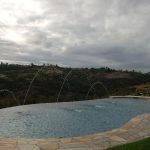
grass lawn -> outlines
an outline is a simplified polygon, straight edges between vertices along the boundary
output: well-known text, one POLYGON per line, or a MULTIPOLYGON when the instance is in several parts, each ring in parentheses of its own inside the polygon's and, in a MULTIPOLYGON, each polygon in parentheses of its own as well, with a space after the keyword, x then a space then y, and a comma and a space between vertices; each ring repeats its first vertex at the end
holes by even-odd
POLYGON ((128 144, 122 145, 115 147, 107 149, 110 150, 150 150, 150 138, 149 138, 136 142, 128 144))

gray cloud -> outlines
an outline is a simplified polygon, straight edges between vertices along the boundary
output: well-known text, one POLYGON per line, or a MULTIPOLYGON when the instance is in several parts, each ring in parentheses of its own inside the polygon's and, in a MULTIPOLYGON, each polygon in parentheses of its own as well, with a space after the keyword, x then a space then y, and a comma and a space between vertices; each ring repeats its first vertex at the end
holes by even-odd
POLYGON ((24 63, 28 63, 32 62, 37 63, 51 63, 75 67, 96 67, 107 66, 115 68, 129 69, 133 69, 145 71, 149 71, 150 50, 150 43, 149 45, 150 37, 149 29, 150 19, 150 0, 110 0, 77 0, 73 1, 69 0, 61 1, 63 0, 29 0, 23 1, 14 0, 13 3, 1 0, 0 5, 0 29, 0 59, 3 61, 24 63))

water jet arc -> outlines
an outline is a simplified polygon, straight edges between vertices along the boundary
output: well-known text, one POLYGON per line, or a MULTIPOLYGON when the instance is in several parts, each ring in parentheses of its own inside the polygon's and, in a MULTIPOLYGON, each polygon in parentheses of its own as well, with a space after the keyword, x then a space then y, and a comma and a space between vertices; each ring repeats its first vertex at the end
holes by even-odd
POLYGON ((11 91, 7 89, 2 89, 1 91, 0 89, 0 93, 5 92, 9 93, 10 95, 11 93, 12 98, 16 101, 19 106, 20 104, 17 99, 14 93, 11 91))
POLYGON ((23 106, 25 104, 27 97, 30 91, 32 85, 34 81, 38 75, 41 70, 42 72, 43 67, 37 71, 30 83, 26 93, 25 96, 23 103, 23 106))
POLYGON ((61 87, 57 97, 57 102, 59 102, 59 98, 63 88, 66 81, 68 77, 72 72, 72 71, 71 69, 65 77, 61 87))
POLYGON ((89 94, 92 89, 98 84, 102 86, 105 90, 107 94, 108 98, 109 97, 109 93, 107 89, 102 82, 98 81, 96 82, 94 82, 91 86, 87 93, 86 98, 87 100, 89 95, 89 94))

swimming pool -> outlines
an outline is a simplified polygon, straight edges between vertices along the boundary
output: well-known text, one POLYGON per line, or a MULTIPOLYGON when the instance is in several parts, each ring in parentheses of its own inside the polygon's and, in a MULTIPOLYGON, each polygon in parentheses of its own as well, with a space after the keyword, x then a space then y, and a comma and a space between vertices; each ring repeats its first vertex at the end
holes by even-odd
POLYGON ((34 138, 67 137, 71 137, 91 134, 103 131, 107 131, 121 126, 127 122, 132 118, 140 114, 146 113, 150 113, 150 102, 146 100, 142 100, 129 98, 118 98, 116 99, 102 99, 86 101, 73 102, 55 103, 27 105, 8 108, 2 109, 0 111, 0 137, 13 137, 34 138))

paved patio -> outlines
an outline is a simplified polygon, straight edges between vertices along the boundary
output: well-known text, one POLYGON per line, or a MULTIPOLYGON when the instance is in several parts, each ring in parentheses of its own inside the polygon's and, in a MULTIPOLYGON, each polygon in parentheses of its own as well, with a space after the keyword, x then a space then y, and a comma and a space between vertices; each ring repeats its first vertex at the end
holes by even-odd
POLYGON ((24 139, 20 138, 16 139, 6 138, 0 138, 0 150, 102 150, 107 148, 110 147, 122 144, 128 143, 139 140, 145 138, 150 137, 150 114, 144 114, 136 117, 132 119, 126 124, 120 128, 114 129, 110 131, 95 134, 86 136, 70 138, 59 138, 39 139, 24 139))

